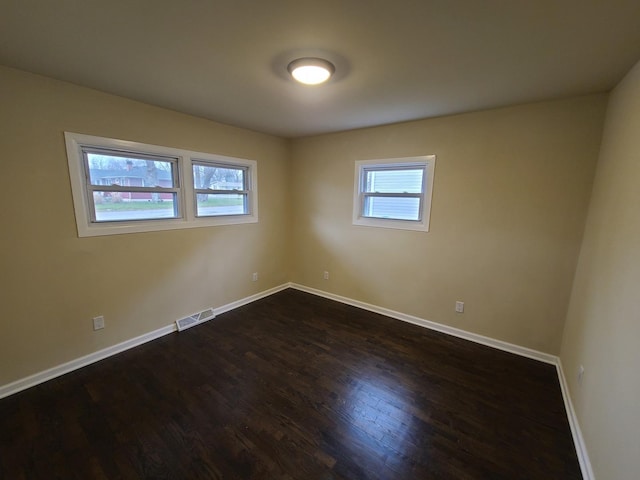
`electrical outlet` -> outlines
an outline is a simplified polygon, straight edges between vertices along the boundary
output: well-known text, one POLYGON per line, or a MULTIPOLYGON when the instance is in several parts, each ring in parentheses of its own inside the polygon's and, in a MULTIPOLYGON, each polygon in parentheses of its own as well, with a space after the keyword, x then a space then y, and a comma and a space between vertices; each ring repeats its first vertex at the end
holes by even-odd
POLYGON ((464 313, 464 302, 462 301, 456 301, 455 306, 455 311, 458 313, 464 313))
POLYGON ((323 276, 324 280, 329 280, 329 273, 328 271, 324 271, 323 276))
POLYGON ((98 316, 93 318, 93 330, 95 331, 106 328, 105 327, 105 323, 104 316, 98 316))
POLYGON ((577 380, 579 385, 582 385, 584 374, 584 369, 583 365, 580 365, 578 369, 577 376, 577 380))
POLYGON ((255 271, 252 275, 252 281, 254 282, 258 280, 258 273, 256 272, 255 271))

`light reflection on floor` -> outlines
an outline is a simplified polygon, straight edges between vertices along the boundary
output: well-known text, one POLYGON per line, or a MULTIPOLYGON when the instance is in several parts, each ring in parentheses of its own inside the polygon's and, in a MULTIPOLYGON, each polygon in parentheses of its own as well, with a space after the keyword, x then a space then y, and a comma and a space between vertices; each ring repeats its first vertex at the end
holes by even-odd
POLYGON ((416 443, 414 423, 416 419, 412 413, 411 399, 403 398, 404 388, 394 388, 393 381, 377 378, 350 378, 352 387, 345 399, 342 409, 348 420, 349 432, 352 437, 358 439, 360 443, 365 449, 359 453, 374 457, 390 468, 396 471, 410 469, 412 465, 398 465, 398 458, 404 457, 409 451, 413 452, 418 447, 417 443, 424 443, 425 438, 416 443), (387 465, 387 460, 393 463, 387 465))

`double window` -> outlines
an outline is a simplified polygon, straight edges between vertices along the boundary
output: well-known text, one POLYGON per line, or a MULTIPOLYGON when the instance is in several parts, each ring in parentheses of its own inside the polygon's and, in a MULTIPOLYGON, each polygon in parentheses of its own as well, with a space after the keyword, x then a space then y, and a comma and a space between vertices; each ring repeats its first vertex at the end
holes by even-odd
POLYGON ((357 225, 428 231, 435 162, 435 156, 427 156, 380 160, 356 161, 354 197, 353 223, 357 225))
POLYGON ((257 163, 253 161, 138 143, 70 133, 65 133, 77 226, 79 236, 103 235, 229 224, 257 222, 257 163))

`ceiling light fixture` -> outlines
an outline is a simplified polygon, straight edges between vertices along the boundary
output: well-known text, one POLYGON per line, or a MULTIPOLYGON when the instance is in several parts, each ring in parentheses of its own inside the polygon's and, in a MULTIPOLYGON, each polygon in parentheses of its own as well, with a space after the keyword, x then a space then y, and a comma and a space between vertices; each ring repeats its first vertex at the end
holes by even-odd
POLYGON ((287 69, 294 79, 299 82, 308 85, 316 85, 327 81, 332 76, 335 71, 334 65, 329 61, 319 58, 300 58, 293 61, 288 65, 287 69))

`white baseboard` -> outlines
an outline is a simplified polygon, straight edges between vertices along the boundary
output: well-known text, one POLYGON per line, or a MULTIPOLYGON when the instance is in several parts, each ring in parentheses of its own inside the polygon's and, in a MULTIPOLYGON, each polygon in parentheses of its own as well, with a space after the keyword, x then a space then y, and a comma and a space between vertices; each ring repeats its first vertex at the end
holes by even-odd
POLYGON ((68 373, 103 359, 171 333, 176 330, 176 326, 173 322, 172 324, 112 346, 73 360, 8 384, 0 387, 0 399, 68 373))
POLYGON ((286 283, 281 285, 258 293, 216 308, 214 310, 216 316, 226 312, 240 307, 258 300, 274 294, 283 290, 290 288, 290 283, 286 283))
POLYGON ((430 329, 477 343, 554 365, 557 363, 557 356, 531 349, 495 339, 431 321, 385 308, 373 305, 299 284, 292 283, 291 288, 306 292, 370 311, 430 329))
POLYGON ((595 478, 582 433, 571 399, 568 385, 561 360, 558 358, 556 365, 566 412, 568 419, 582 474, 584 480, 595 480, 595 478))
MULTIPOLYGON (((0 399, 11 395, 96 362, 163 336, 177 331, 177 326, 173 323, 164 327, 87 355, 62 364, 5 385, 0 386, 0 399)), ((214 309, 215 316, 221 314, 283 290, 289 287, 289 283, 284 284, 214 309)))

